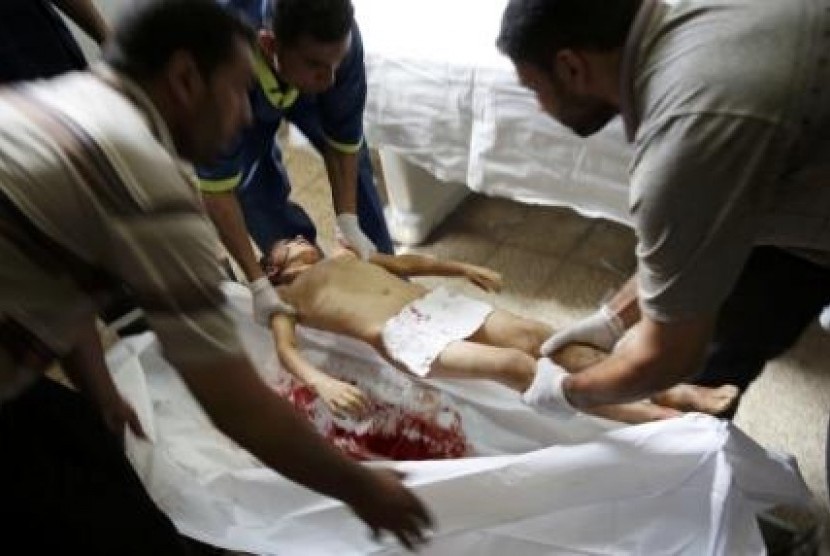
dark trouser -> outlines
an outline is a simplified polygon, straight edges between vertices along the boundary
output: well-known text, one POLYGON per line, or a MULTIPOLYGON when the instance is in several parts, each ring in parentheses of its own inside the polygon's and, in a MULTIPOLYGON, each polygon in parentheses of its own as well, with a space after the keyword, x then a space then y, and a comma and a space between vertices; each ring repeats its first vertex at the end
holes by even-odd
POLYGON ((0 552, 5 553, 2 547, 18 547, 22 554, 146 555, 176 555, 188 553, 172 523, 152 502, 129 463, 121 446, 105 427, 97 412, 81 397, 64 386, 43 378, 20 396, 0 407, 0 552))
MULTIPOLYGON (((291 188, 287 174, 282 164, 281 154, 276 144, 269 160, 260 162, 256 169, 236 191, 243 213, 248 231, 262 252, 267 252, 274 243, 281 239, 292 239, 299 235, 316 243, 316 226, 303 208, 289 199, 291 188)), ((375 183, 368 151, 364 144, 360 149, 357 182, 357 214, 361 229, 374 244, 380 252, 392 254, 395 249, 384 218, 383 209, 375 183)))
POLYGON ((830 269, 812 263, 774 247, 759 247, 754 249, 735 287, 720 311, 713 339, 709 345, 704 368, 693 383, 704 385, 734 384, 744 390, 761 372, 768 361, 780 355, 793 346, 807 327, 814 322, 824 306, 830 304, 830 269))
MULTIPOLYGON (((274 137, 276 129, 275 123, 273 128, 266 125, 249 134, 248 140, 250 144, 243 157, 245 164, 242 183, 236 189, 245 220, 247 229, 254 241, 264 254, 279 239, 290 239, 300 234, 310 241, 316 242, 316 227, 304 209, 289 199, 291 184, 283 163, 282 154, 274 137)), ((381 201, 375 182, 369 154, 364 142, 358 151, 357 200, 357 217, 362 230, 381 252, 390 254, 394 253, 394 246, 386 224, 381 201)), ((319 110, 312 99, 302 96, 286 113, 286 118, 302 132, 318 152, 323 153, 328 146, 319 118, 319 110)))

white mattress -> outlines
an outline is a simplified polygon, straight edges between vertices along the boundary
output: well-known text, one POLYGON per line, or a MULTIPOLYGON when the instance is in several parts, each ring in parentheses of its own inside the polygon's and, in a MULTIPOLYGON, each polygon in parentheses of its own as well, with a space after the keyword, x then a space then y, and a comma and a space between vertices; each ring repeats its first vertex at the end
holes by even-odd
MULTIPOLYGON (((764 554, 755 518, 756 512, 775 503, 804 504, 810 496, 792 459, 765 451, 729 423, 698 415, 633 427, 619 427, 583 416, 564 421, 538 415, 521 404, 516 393, 487 381, 434 381, 460 410, 470 441, 483 456, 454 460, 389 463, 408 474, 407 482, 432 510, 439 524, 431 543, 420 553, 430 555, 605 555, 640 554, 706 555, 764 554)), ((403 554, 403 550, 392 542, 378 544, 370 540, 366 528, 342 504, 320 496, 276 475, 213 428, 176 374, 161 357, 150 333, 116 344, 107 357, 120 389, 136 408, 152 443, 130 440, 127 451, 150 494, 183 533, 224 548, 256 553, 307 556, 311 554, 403 554)), ((306 356, 327 370, 353 366, 362 373, 394 372, 367 347, 352 340, 305 330, 300 334, 306 356)), ((239 286, 229 288, 235 317, 247 350, 267 381, 279 372, 269 332, 252 323, 248 290, 239 286)))
POLYGON ((599 216, 627 224, 627 168, 631 154, 618 119, 589 140, 580 138, 539 111, 534 95, 519 85, 510 61, 498 53, 495 44, 505 0, 353 0, 365 45, 368 88, 365 128, 368 143, 394 151, 442 180, 465 183, 474 191, 529 203, 569 206, 588 216, 599 216))

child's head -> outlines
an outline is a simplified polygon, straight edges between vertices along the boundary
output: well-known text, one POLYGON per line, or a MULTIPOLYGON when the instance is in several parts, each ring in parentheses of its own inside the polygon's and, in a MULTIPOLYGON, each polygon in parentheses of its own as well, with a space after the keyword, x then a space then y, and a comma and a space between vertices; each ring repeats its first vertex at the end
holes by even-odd
POLYGON ((272 285, 282 285, 291 283, 299 274, 324 258, 321 250, 302 236, 298 236, 293 239, 285 239, 277 241, 259 262, 272 285))

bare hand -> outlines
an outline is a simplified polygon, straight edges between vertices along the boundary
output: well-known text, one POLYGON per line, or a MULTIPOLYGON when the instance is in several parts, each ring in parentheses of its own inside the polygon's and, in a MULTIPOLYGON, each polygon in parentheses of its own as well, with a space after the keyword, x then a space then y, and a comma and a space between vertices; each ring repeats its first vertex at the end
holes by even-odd
POLYGON ((497 292, 501 290, 502 286, 502 277, 500 273, 488 268, 475 265, 465 265, 464 276, 471 282, 480 288, 488 292, 497 292))
POLYGON ((402 545, 411 551, 425 542, 424 531, 433 527, 433 520, 422 502, 408 489, 401 482, 403 475, 388 469, 370 469, 371 480, 351 506, 353 510, 371 529, 376 540, 384 530, 394 534, 402 545))
POLYGON ((357 417, 365 413, 369 408, 369 401, 365 394, 358 388, 348 383, 337 380, 332 378, 321 382, 316 385, 314 389, 330 410, 337 415, 348 415, 357 417))
POLYGON ((99 407, 102 417, 108 429, 123 443, 125 430, 125 426, 129 426, 130 430, 139 438, 146 439, 146 435, 143 429, 136 413, 132 406, 120 395, 116 395, 114 398, 100 404, 99 407))

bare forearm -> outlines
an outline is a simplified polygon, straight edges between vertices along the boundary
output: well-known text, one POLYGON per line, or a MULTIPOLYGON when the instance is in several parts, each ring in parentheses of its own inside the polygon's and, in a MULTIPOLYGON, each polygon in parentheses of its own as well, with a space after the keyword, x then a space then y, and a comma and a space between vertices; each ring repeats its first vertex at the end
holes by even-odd
POLYGON ((263 276, 263 272, 256 260, 256 256, 250 242, 243 215, 237 199, 233 192, 222 192, 220 193, 203 193, 203 202, 225 248, 241 268, 247 279, 251 282, 263 276))
POLYGON ((625 328, 628 329, 639 321, 641 315, 639 307, 636 274, 628 280, 606 304, 609 309, 617 316, 621 319, 625 328))
POLYGON ((56 6, 87 34, 100 45, 106 40, 109 34, 109 30, 105 21, 91 0, 52 0, 53 4, 56 6))
POLYGON ((75 387, 91 400, 98 402, 102 402, 113 399, 119 395, 105 362, 103 352, 103 348, 93 319, 91 318, 78 325, 78 340, 72 351, 61 360, 63 369, 75 387))
POLYGON ((188 386, 218 428, 277 472, 322 494, 340 499, 350 504, 359 495, 367 478, 368 472, 336 451, 286 402, 278 397, 261 379, 245 358, 235 358, 197 368, 179 368, 188 386))
POLYGON ((299 350, 295 348, 280 347, 278 350, 278 355, 280 362, 284 368, 304 384, 315 390, 320 383, 324 381, 330 380, 330 376, 321 371, 311 364, 304 358, 299 350))
POLYGON ((324 160, 331 188, 333 206, 335 214, 348 213, 356 214, 357 209, 357 182, 359 158, 357 153, 344 153, 328 146, 324 152, 324 160))
POLYGON ((389 255, 381 253, 377 253, 371 256, 370 261, 399 276, 466 276, 467 264, 455 261, 445 261, 416 254, 389 255))
POLYGON ((631 337, 604 360, 566 379, 564 384, 565 394, 577 408, 639 400, 686 380, 698 371, 711 330, 712 320, 708 318, 698 319, 679 324, 666 325, 643 318, 634 329, 631 337))
POLYGON ((272 334, 279 360, 282 366, 296 378, 304 384, 315 390, 321 381, 329 380, 329 376, 318 369, 307 361, 298 348, 296 334, 296 325, 293 318, 283 315, 277 315, 272 321, 272 334))

